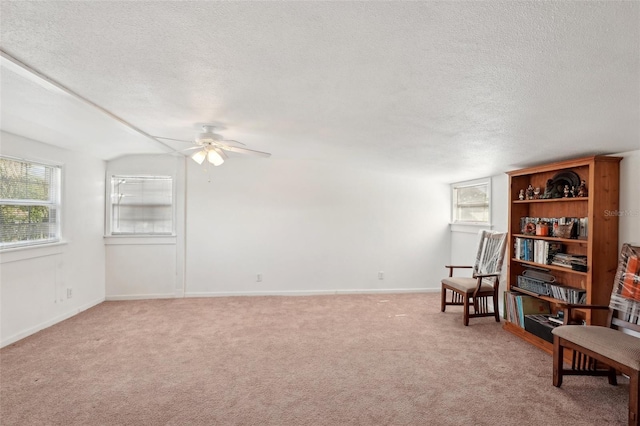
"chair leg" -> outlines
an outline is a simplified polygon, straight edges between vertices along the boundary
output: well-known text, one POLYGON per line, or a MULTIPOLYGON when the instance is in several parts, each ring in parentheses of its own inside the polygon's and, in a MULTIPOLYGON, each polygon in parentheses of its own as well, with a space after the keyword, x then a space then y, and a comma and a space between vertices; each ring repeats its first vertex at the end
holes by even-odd
POLYGON ((493 308, 496 322, 500 322, 499 302, 498 292, 496 291, 494 291, 493 300, 493 308))
POLYGON ((639 399, 638 398, 640 387, 639 372, 635 371, 630 377, 629 410, 628 424, 637 426, 640 425, 639 413, 640 413, 639 399))
POLYGON ((610 385, 617 385, 617 378, 616 374, 617 374, 615 369, 611 367, 609 367, 608 381, 610 385))
POLYGON ((441 312, 445 312, 446 306, 446 289, 443 284, 442 286, 441 295, 441 312))
POLYGON ((556 336, 554 336, 553 351, 553 385, 559 388, 562 384, 563 374, 563 347, 560 343, 560 339, 556 336))
POLYGON ((468 326, 469 322, 469 313, 470 315, 469 309, 470 311, 469 299, 468 295, 465 295, 463 299, 464 299, 464 305, 463 303, 464 313, 463 322, 464 326, 468 326))

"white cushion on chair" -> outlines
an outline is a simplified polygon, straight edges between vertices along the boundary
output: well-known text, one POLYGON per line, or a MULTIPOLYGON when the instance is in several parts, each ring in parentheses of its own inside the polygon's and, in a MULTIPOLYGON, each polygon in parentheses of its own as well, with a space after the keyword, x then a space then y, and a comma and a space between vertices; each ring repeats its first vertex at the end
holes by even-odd
POLYGON ((640 370, 640 338, 633 336, 611 328, 599 326, 566 325, 557 327, 551 331, 553 334, 578 345, 591 350, 604 356, 636 370, 640 370))
MULTIPOLYGON (((460 291, 466 293, 472 293, 475 291, 477 284, 477 278, 461 277, 449 277, 443 279, 442 283, 447 285, 460 291)), ((493 291, 493 286, 483 281, 481 287, 481 291, 493 291)))

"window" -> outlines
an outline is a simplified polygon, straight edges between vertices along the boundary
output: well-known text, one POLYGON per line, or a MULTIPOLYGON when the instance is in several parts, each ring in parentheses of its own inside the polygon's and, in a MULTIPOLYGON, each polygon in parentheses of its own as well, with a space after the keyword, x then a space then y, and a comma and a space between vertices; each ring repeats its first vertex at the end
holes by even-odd
POLYGON ((36 163, 4 157, 0 157, 0 249, 22 246, 55 242, 60 241, 60 167, 36 163))
POLYGON ((123 234, 134 235, 138 234, 145 235, 170 235, 173 231, 173 179, 169 176, 115 176, 111 176, 111 192, 110 217, 111 227, 110 231, 111 235, 123 234))
POLYGON ((466 224, 486 224, 490 223, 490 179, 483 179, 474 181, 458 183, 452 185, 452 198, 453 204, 452 208, 453 214, 453 223, 466 224))

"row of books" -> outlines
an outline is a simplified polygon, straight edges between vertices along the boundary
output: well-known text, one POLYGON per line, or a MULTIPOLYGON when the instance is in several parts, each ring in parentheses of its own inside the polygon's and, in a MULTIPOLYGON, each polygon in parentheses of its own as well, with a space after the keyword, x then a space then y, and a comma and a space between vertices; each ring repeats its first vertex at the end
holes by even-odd
POLYGON ((525 316, 532 314, 548 314, 551 312, 549 302, 536 298, 536 297, 512 291, 506 291, 504 294, 504 316, 506 320, 515 324, 525 329, 525 316))
POLYGON ((586 291, 584 290, 557 284, 548 284, 552 297, 568 303, 577 304, 586 304, 586 291))
POLYGON ((540 235, 542 234, 536 232, 537 225, 542 224, 547 225, 547 233, 543 234, 542 235, 554 237, 569 238, 587 239, 588 235, 588 217, 579 218, 573 217, 547 218, 537 217, 521 217, 520 222, 521 233, 533 235, 536 234, 540 235), (574 224, 569 235, 565 235, 561 233, 560 228, 561 226, 574 224))
POLYGON ((561 243, 525 238, 515 237, 514 247, 515 259, 533 262, 541 264, 551 264, 556 254, 562 250, 563 246, 561 243))

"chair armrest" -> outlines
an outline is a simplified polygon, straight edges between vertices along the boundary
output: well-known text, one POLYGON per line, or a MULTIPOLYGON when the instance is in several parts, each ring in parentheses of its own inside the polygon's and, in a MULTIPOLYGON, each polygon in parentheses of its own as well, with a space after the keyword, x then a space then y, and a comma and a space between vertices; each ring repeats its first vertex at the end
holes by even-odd
POLYGON ((570 324, 571 319, 572 315, 572 310, 576 309, 597 310, 606 310, 610 309, 609 306, 601 305, 576 304, 575 304, 563 304, 562 309, 564 312, 564 319, 563 324, 565 325, 570 324))
POLYGON ((500 274, 498 273, 494 273, 490 274, 476 274, 475 277, 478 278, 495 277, 500 276, 500 274))
POLYGON ((450 265, 445 265, 445 267, 449 269, 449 277, 452 277, 453 275, 453 269, 457 268, 461 268, 470 269, 474 267, 472 266, 468 266, 450 265))
POLYGON ((575 309, 609 309, 609 306, 601 305, 578 304, 571 304, 567 303, 567 304, 562 303, 562 307, 564 308, 575 309))

